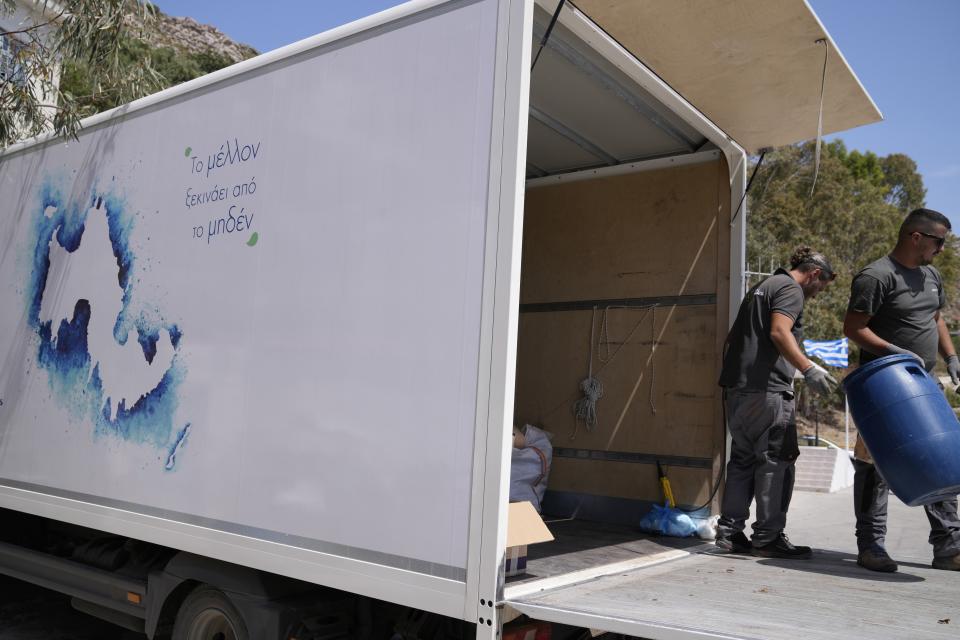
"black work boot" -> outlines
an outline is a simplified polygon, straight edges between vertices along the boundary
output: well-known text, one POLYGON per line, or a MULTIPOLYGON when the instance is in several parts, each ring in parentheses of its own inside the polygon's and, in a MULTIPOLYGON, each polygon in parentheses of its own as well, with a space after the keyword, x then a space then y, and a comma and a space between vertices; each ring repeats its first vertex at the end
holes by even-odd
POLYGON ((932 567, 936 569, 947 570, 960 571, 960 553, 952 556, 939 557, 933 558, 932 567))
POLYGON ((796 546, 791 543, 782 531, 772 542, 762 546, 753 546, 752 553, 755 556, 771 558, 792 559, 808 559, 812 556, 812 551, 810 547, 802 546, 796 546))
POLYGON ((898 567, 897 563, 891 558, 882 546, 877 543, 858 553, 857 564, 872 571, 893 573, 897 571, 898 567))
POLYGON ((737 532, 729 536, 718 536, 715 541, 715 545, 718 549, 727 553, 734 553, 743 554, 751 552, 752 546, 749 540, 743 532, 737 532))

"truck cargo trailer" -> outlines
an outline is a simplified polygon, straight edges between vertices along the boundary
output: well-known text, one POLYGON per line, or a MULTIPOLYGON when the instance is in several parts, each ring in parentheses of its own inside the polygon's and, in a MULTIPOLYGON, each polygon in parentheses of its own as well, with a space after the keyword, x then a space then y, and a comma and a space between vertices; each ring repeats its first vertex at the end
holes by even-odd
POLYGON ((513 0, 416 0, 85 120, 77 140, 45 137, 10 147, 0 155, 0 505, 13 523, 0 550, 0 571, 68 593, 78 608, 157 637, 326 638, 303 620, 334 618, 369 598, 463 621, 478 638, 496 638, 511 616, 648 637, 789 637, 775 619, 738 627, 700 603, 696 624, 650 606, 611 610, 602 582, 690 556, 688 546, 644 539, 635 523, 660 494, 655 463, 666 465, 679 501, 715 513, 726 439, 716 382, 723 339, 743 292, 748 152, 815 137, 821 110, 824 134, 879 120, 880 113, 803 0, 672 2, 513 0), (553 433, 554 459, 543 511, 557 541, 532 546, 526 575, 505 579, 512 426, 528 422, 553 433), (593 373, 606 384, 595 425, 580 425, 571 414, 581 380, 593 373), (557 590, 578 589, 568 603, 542 601, 557 590))

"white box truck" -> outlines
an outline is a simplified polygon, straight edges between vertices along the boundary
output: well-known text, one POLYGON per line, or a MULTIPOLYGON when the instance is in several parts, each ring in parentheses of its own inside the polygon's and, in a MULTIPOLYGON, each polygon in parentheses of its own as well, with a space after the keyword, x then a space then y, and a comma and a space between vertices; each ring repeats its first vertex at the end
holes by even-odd
MULTIPOLYGON (((881 115, 803 0, 656 2, 585 0, 559 8, 555 0, 416 0, 86 120, 77 139, 40 138, 10 147, 0 155, 0 500, 4 519, 0 571, 68 593, 77 608, 159 638, 327 638, 371 634, 371 602, 390 603, 460 621, 476 638, 499 638, 505 619, 521 614, 535 620, 648 637, 794 637, 772 613, 737 624, 725 605, 702 598, 691 616, 640 597, 650 569, 670 576, 670 559, 690 556, 681 542, 647 540, 634 527, 644 508, 659 498, 655 463, 667 465, 679 501, 714 511, 725 440, 716 380, 720 346, 742 293, 747 152, 815 136, 825 54, 824 132, 870 123, 881 115), (548 525, 558 540, 532 547, 526 575, 504 581, 512 425, 536 423, 555 434, 553 466, 543 512, 564 516, 548 525), (569 410, 589 369, 607 385, 594 428, 577 427, 569 410)), ((416 617, 397 630, 415 638, 416 617)))

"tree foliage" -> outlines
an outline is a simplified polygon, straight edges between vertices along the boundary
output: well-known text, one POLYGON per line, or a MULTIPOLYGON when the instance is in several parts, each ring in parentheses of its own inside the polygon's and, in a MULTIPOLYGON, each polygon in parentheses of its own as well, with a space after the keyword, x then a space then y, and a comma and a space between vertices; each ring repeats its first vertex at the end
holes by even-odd
MULTIPOLYGON (((835 339, 842 336, 842 324, 853 276, 867 264, 889 253, 895 244, 900 223, 910 210, 924 204, 925 190, 915 162, 903 153, 880 157, 871 152, 848 151, 842 141, 836 140, 823 146, 820 168, 814 193, 810 195, 814 163, 814 145, 810 143, 780 148, 768 154, 756 177, 750 194, 747 239, 747 264, 786 264, 796 246, 809 245, 825 254, 837 269, 837 282, 806 306, 805 315, 805 336, 815 339, 835 339)), ((947 292, 956 291, 960 276, 960 250, 956 238, 952 238, 934 264, 942 271, 947 292)), ((958 301, 953 299, 946 315, 948 322, 956 325, 958 301)))
POLYGON ((886 196, 887 203, 896 207, 901 211, 908 212, 923 205, 926 195, 926 191, 915 161, 905 154, 892 154, 882 159, 881 164, 886 183, 890 188, 886 196))
MULTIPOLYGON (((158 77, 157 89, 173 86, 230 65, 233 61, 228 57, 213 51, 198 53, 181 53, 170 47, 152 47, 141 40, 126 38, 121 43, 119 49, 120 66, 124 68, 135 66, 146 60, 158 77)), ((72 60, 65 63, 61 81, 61 90, 75 97, 78 114, 83 117, 121 105, 127 100, 118 92, 96 92, 96 73, 86 61, 72 60)))
MULTIPOLYGON (((59 134, 75 135, 79 128, 79 120, 85 114, 82 107, 84 101, 96 102, 108 96, 119 104, 153 92, 162 86, 162 79, 145 56, 134 65, 123 65, 121 53, 123 45, 137 36, 130 33, 124 16, 132 12, 142 12, 143 24, 149 24, 153 5, 135 0, 59 0, 55 3, 40 3, 46 13, 35 21, 1 34, 16 43, 13 53, 16 72, 0 77, 0 145, 5 146, 17 140, 52 130, 59 134), (89 73, 89 94, 79 97, 58 84, 61 65, 75 63, 85 65, 89 73)), ((12 16, 16 8, 14 0, 0 0, 0 14, 12 16)))
MULTIPOLYGON (((153 28, 159 10, 147 0, 59 0, 44 5, 45 15, 34 22, 0 34, 16 42, 13 52, 15 73, 0 74, 0 147, 50 130, 61 135, 76 136, 82 118, 229 65, 232 61, 227 57, 212 51, 201 53, 182 53, 172 48, 156 48, 146 43, 141 30, 153 28)), ((16 8, 14 0, 0 0, 0 15, 12 15, 16 8)))

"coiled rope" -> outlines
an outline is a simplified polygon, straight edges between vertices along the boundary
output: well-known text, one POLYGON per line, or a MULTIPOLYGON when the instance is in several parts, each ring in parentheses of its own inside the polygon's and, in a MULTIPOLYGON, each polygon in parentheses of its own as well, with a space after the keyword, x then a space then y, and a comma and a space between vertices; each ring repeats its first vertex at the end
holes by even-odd
POLYGON ((597 413, 596 406, 598 401, 603 395, 603 385, 601 381, 593 376, 595 321, 597 307, 594 305, 591 320, 590 342, 588 368, 588 375, 579 385, 581 391, 584 395, 575 402, 573 406, 575 421, 575 429, 571 440, 575 437, 581 421, 588 431, 592 431, 597 421, 597 413))
MULTIPOLYGON (((582 423, 588 432, 593 430, 598 420, 597 403, 603 397, 604 391, 603 383, 594 375, 593 366, 596 346, 597 350, 596 358, 602 365, 597 373, 605 369, 631 340, 648 315, 652 315, 651 328, 651 353, 655 352, 657 346, 656 331, 656 304, 642 307, 613 306, 604 308, 601 323, 599 340, 596 335, 596 321, 597 307, 594 305, 591 320, 588 374, 580 383, 579 387, 583 395, 575 401, 572 408, 575 422, 574 429, 570 436, 570 440, 574 440, 582 423), (609 312, 616 309, 645 311, 631 329, 627 336, 611 354, 609 332, 609 312)), ((649 402, 652 414, 656 415, 656 407, 654 401, 655 365, 651 359, 649 402)))

